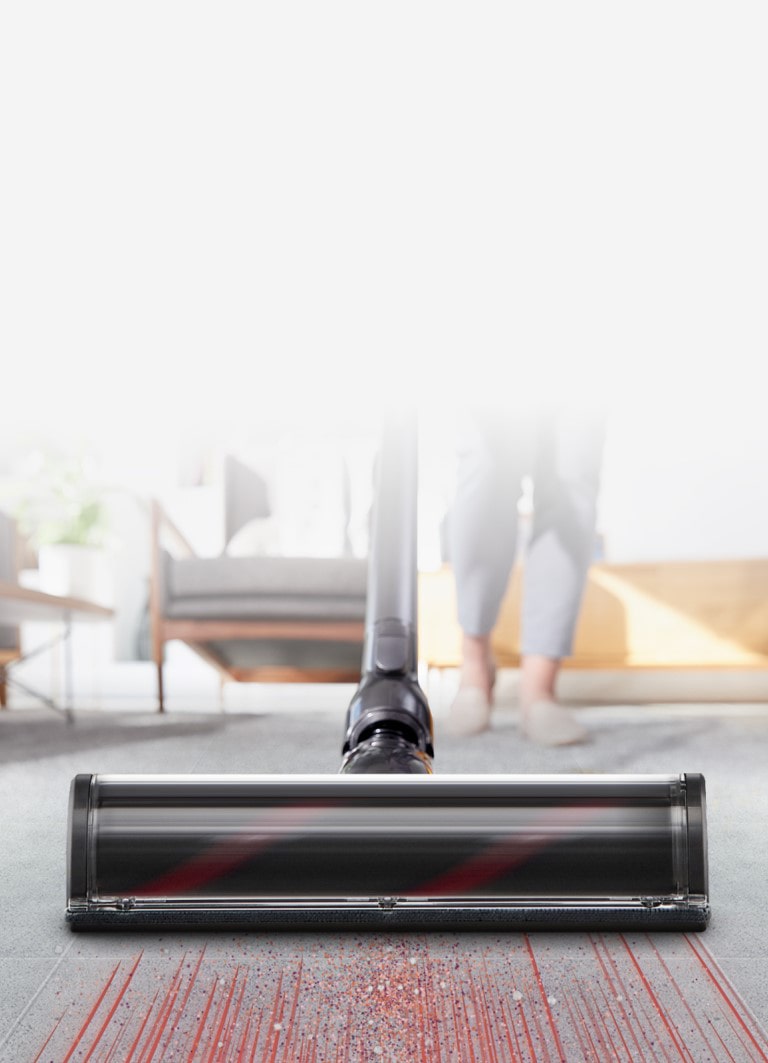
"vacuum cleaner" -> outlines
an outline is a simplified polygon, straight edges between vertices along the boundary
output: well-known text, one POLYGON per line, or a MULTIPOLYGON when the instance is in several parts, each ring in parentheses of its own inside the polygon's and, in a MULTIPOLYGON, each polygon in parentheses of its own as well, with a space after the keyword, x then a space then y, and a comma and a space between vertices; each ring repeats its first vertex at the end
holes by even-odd
POLYGON ((704 930, 709 919, 705 783, 701 774, 645 775, 434 775, 433 721, 417 670, 416 423, 412 416, 385 423, 377 466, 361 680, 348 709, 339 775, 77 775, 71 783, 68 830, 68 923, 73 930, 181 929, 398 930, 704 930))

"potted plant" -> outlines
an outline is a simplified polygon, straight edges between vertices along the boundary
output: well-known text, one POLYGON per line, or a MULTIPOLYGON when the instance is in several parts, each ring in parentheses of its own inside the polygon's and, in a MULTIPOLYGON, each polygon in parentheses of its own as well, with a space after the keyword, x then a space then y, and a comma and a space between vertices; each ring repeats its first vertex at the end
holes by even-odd
POLYGON ((50 593, 84 598, 103 602, 108 596, 108 566, 105 558, 106 512, 89 456, 81 451, 70 452, 46 447, 30 452, 24 477, 25 487, 17 512, 20 527, 37 550, 40 589, 50 593))

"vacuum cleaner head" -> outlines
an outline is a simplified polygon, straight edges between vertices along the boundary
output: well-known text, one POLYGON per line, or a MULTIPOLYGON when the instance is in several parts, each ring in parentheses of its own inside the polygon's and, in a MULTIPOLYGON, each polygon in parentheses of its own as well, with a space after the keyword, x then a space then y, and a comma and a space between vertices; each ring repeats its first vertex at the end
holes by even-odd
POLYGON ((460 776, 355 774, 334 776, 176 776, 78 775, 71 784, 67 917, 73 929, 232 927, 311 929, 588 929, 703 930, 708 922, 707 871, 704 779, 700 775, 660 776, 460 776))

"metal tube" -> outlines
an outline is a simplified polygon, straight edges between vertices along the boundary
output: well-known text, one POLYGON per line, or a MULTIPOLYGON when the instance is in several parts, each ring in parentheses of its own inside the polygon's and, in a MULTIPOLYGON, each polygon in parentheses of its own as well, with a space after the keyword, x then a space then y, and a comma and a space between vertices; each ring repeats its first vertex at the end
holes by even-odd
POLYGON ((390 413, 382 429, 382 442, 377 460, 366 608, 366 637, 362 666, 363 673, 383 670, 388 672, 399 671, 415 676, 417 660, 416 632, 417 625, 417 432, 415 416, 406 412, 396 415, 390 413))
POLYGON ((382 439, 378 459, 369 560, 365 634, 361 680, 347 710, 341 772, 347 774, 396 773, 431 774, 434 751, 432 718, 427 699, 418 682, 417 629, 417 431, 415 414, 407 409, 388 416, 382 428, 382 439))

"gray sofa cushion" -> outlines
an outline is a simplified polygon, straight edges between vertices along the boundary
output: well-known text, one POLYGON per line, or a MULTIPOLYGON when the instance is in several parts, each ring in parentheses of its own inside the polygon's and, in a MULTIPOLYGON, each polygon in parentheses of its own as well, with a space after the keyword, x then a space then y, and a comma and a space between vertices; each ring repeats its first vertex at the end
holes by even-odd
POLYGON ((207 644, 223 662, 232 668, 285 667, 322 670, 327 669, 343 670, 360 674, 362 659, 362 647, 360 643, 350 643, 298 640, 261 640, 240 640, 216 641, 207 644))
POLYGON ((165 553, 163 560, 164 614, 170 618, 243 619, 364 619, 368 563, 364 559, 263 557, 235 558, 230 557, 174 559, 165 553))

